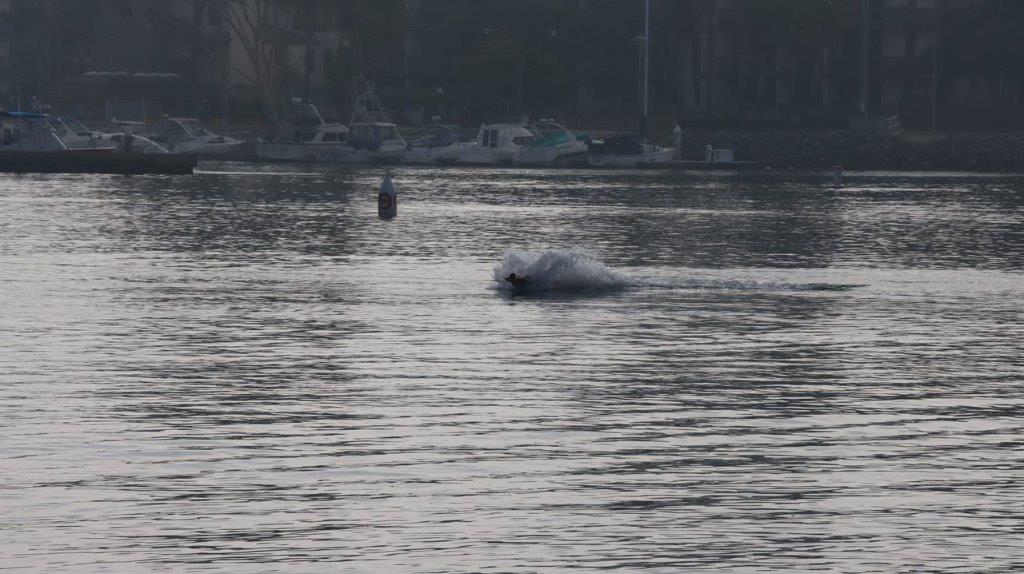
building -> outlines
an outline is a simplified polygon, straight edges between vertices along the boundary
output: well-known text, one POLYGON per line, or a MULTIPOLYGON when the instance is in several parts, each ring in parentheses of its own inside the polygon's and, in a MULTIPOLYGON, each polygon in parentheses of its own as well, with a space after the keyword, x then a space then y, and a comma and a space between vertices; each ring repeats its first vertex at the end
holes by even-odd
POLYGON ((62 113, 74 114, 90 120, 141 119, 164 113, 198 114, 216 108, 224 77, 226 46, 223 30, 199 8, 207 4, 198 0, 98 0, 87 2, 72 0, 37 1, 33 0, 3 0, 7 7, 6 25, 10 33, 3 35, 9 45, 9 98, 24 103, 33 95, 62 113))
POLYGON ((11 16, 11 0, 0 0, 0 106, 11 105, 11 101, 14 96, 14 84, 12 74, 12 64, 11 59, 12 55, 11 44, 12 33, 11 16))

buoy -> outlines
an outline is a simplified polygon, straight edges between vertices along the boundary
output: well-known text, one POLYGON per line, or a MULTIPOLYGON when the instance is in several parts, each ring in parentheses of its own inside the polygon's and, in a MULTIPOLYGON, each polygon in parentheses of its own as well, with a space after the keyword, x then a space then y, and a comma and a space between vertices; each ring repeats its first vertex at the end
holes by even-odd
POLYGON ((842 167, 838 165, 835 165, 833 171, 833 185, 836 187, 841 187, 842 185, 843 174, 842 167))
POLYGON ((390 174, 385 174, 378 193, 378 216, 385 219, 393 218, 397 216, 397 192, 391 178, 390 174))

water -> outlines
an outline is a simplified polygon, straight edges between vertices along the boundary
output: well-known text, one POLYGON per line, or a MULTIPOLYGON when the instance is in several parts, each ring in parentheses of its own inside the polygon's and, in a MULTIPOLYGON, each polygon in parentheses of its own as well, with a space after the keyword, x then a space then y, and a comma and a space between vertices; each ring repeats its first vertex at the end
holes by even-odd
POLYGON ((378 171, 222 164, 192 178, 0 175, 0 571, 436 572, 629 571, 1018 571, 1024 569, 1024 360, 1024 204, 1022 180, 877 176, 836 190, 822 183, 709 180, 662 173, 399 169, 400 217, 387 223, 375 217, 378 171), (546 262, 546 289, 512 294, 495 275, 544 256, 546 262))

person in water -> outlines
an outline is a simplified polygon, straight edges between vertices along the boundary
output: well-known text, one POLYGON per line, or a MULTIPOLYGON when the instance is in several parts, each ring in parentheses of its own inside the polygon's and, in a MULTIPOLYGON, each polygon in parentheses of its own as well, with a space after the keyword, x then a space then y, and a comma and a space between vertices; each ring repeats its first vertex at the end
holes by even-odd
POLYGON ((504 279, 515 287, 522 287, 528 285, 530 281, 528 276, 520 276, 513 272, 504 279))

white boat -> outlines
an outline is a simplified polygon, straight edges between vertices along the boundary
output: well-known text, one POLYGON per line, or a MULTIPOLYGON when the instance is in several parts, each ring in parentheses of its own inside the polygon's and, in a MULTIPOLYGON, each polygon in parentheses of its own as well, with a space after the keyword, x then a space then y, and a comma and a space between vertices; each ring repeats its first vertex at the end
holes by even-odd
POLYGON ((65 151, 69 149, 43 114, 24 112, 11 112, 0 110, 0 151, 65 151))
POLYGON ((577 165, 585 162, 588 149, 587 144, 579 139, 573 132, 551 119, 541 119, 529 127, 535 139, 523 147, 515 157, 514 164, 525 166, 554 166, 577 165))
POLYGON ((152 125, 147 133, 147 137, 155 142, 160 144, 173 153, 214 154, 234 153, 238 151, 242 142, 233 138, 210 133, 196 118, 165 118, 152 125))
POLYGON ((407 148, 408 144, 398 130, 396 124, 389 122, 351 123, 349 139, 350 150, 341 156, 339 160, 351 163, 396 163, 401 161, 407 148))
POLYGON ((523 148, 535 140, 534 134, 519 123, 496 123, 481 125, 475 140, 462 144, 455 149, 453 159, 455 164, 474 165, 513 165, 515 159, 523 148))
POLYGON ((117 130, 110 133, 101 134, 101 141, 114 143, 117 150, 121 152, 128 151, 136 153, 159 154, 171 153, 165 147, 145 136, 145 123, 137 121, 115 121, 111 125, 117 130), (129 138, 127 151, 125 147, 125 137, 129 138))
POLYGON ((350 131, 344 124, 326 122, 320 114, 318 109, 312 104, 298 104, 291 107, 288 121, 279 131, 272 140, 258 143, 256 152, 259 159, 267 161, 298 161, 315 162, 344 161, 338 158, 350 156, 353 150, 347 141, 350 131))
POLYGON ((114 125, 121 128, 120 132, 106 133, 89 129, 77 119, 70 117, 51 117, 49 119, 56 132, 70 149, 111 149, 116 152, 151 153, 169 153, 166 148, 141 135, 144 126, 142 122, 115 121, 114 125), (129 137, 128 148, 125 149, 125 137, 129 137))
POLYGON ((276 137, 273 142, 259 143, 257 154, 264 159, 290 159, 308 161, 340 163, 397 163, 401 161, 408 146, 395 124, 390 121, 372 87, 364 78, 357 78, 352 121, 348 128, 340 124, 326 124, 317 112, 317 127, 308 127, 305 132, 299 130, 276 137), (283 145, 290 136, 293 145, 283 145))
POLYGON ((349 125, 350 132, 348 140, 351 150, 339 155, 338 161, 346 161, 350 163, 400 163, 409 145, 397 129, 397 125, 390 121, 372 85, 362 76, 355 80, 355 90, 352 120, 349 125))
POLYGON ((57 134, 70 149, 79 149, 114 148, 114 143, 103 141, 103 133, 90 129, 73 117, 59 116, 48 116, 48 120, 57 134))
POLYGON ((465 144, 464 138, 461 129, 457 126, 438 124, 429 127, 425 136, 410 142, 403 158, 403 163, 420 164, 438 164, 442 165, 454 163, 457 150, 465 144))

